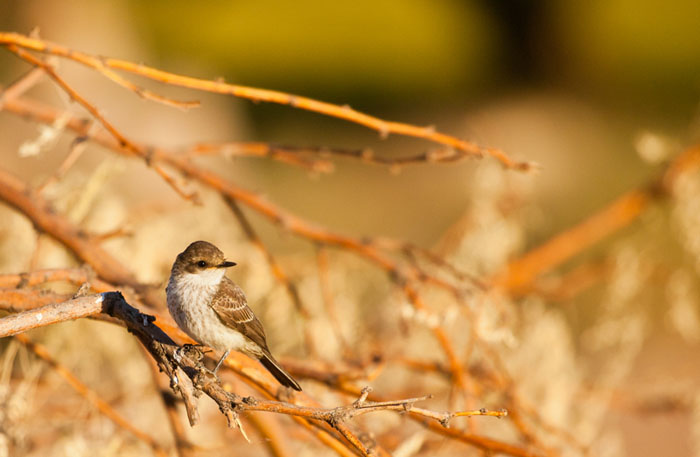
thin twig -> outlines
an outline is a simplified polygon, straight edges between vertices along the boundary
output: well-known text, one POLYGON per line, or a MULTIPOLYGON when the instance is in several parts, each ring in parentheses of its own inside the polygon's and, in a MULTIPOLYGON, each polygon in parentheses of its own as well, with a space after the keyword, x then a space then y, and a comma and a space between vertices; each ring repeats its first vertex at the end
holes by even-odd
POLYGON ((140 150, 107 120, 101 114, 97 108, 89 102, 77 92, 62 78, 57 74, 52 65, 47 63, 21 48, 11 44, 6 48, 22 59, 35 66, 44 70, 71 98, 82 106, 110 132, 118 141, 121 147, 138 156, 143 156, 140 150))
MULTIPOLYGON (((176 167, 184 174, 216 190, 225 197, 244 203, 265 216, 279 223, 285 229, 310 240, 349 249, 365 257, 384 270, 396 281, 416 309, 425 309, 424 304, 412 282, 424 279, 451 289, 456 297, 461 297, 461 292, 443 281, 402 265, 383 253, 379 246, 369 241, 334 233, 311 225, 302 219, 264 200, 258 196, 233 184, 214 173, 196 166, 186 159, 167 155, 164 151, 152 150, 151 161, 162 160, 176 167)), ((41 222, 53 222, 41 226, 46 230, 64 229, 59 233, 53 235, 72 248, 79 246, 78 255, 89 255, 93 257, 96 246, 77 238, 76 228, 68 228, 70 223, 51 211, 46 210, 46 204, 37 196, 28 197, 25 186, 10 174, 4 174, 0 168, 0 198, 7 200, 26 214, 39 213, 41 222), (3 187, 3 181, 9 181, 10 186, 3 187), (35 208, 39 203, 43 203, 43 208, 35 208), (61 225, 56 223, 61 219, 61 225)), ((459 386, 466 386, 459 369, 460 362, 444 330, 439 327, 432 329, 449 360, 459 386)), ((113 283, 121 284, 125 283, 137 287, 141 287, 131 278, 127 281, 114 280, 114 270, 101 268, 85 258, 103 278, 113 283)), ((83 127, 69 120, 67 125, 71 128, 75 127, 80 131, 83 127)), ((148 303, 154 307, 153 302, 148 303)))
POLYGON ((34 67, 16 81, 6 88, 0 91, 0 110, 2 110, 5 100, 8 100, 20 97, 39 82, 44 75, 44 73, 41 68, 34 67))
POLYGON ((225 200, 227 204, 238 221, 244 233, 248 239, 262 254, 275 278, 285 289, 296 309, 303 317, 307 319, 311 317, 310 313, 301 300, 299 293, 295 285, 290 279, 281 266, 264 244, 258 235, 247 217, 235 200, 227 196, 225 200))
MULTIPOLYGON (((33 323, 19 327, 23 329, 33 328, 37 312, 59 316, 63 316, 63 320, 73 319, 101 312, 122 320, 129 330, 139 338, 146 348, 173 379, 177 379, 173 367, 179 367, 192 381, 196 389, 201 390, 218 404, 223 414, 234 420, 237 413, 247 411, 262 411, 280 413, 324 422, 341 433, 364 455, 369 455, 369 449, 345 428, 341 426, 344 422, 356 416, 381 410, 391 410, 405 412, 436 420, 444 424, 448 421, 446 413, 432 412, 422 408, 414 411, 414 403, 426 400, 430 396, 398 400, 384 401, 367 401, 370 389, 363 389, 356 401, 350 405, 333 408, 322 408, 302 406, 284 402, 264 400, 250 397, 243 398, 225 391, 216 378, 211 376, 201 364, 201 356, 192 355, 192 350, 184 351, 176 351, 177 347, 169 337, 153 324, 153 318, 140 313, 125 302, 120 293, 108 293, 86 296, 0 319, 0 336, 6 335, 3 331, 5 321, 33 323), (75 311, 77 300, 83 300, 80 313, 75 311)), ((458 412, 452 414, 449 418, 471 414, 474 412, 458 412)), ((502 415, 502 413, 479 412, 483 415, 502 415)), ((176 380, 175 384, 181 389, 182 383, 176 380)), ((55 318, 52 322, 60 321, 55 318)))
MULTIPOLYGON (((274 277, 284 288, 300 316, 307 322, 311 318, 311 314, 302 301, 295 284, 290 279, 282 267, 262 241, 256 232, 249 220, 234 199, 225 196, 225 202, 236 218, 241 228, 251 244, 263 255, 274 277)), ((304 333, 307 350, 311 352, 315 352, 315 348, 309 325, 304 325, 305 332, 304 333)))
MULTIPOLYGON (((225 198, 230 198, 247 206, 271 220, 279 224, 280 228, 317 243, 339 247, 356 253, 383 269, 391 276, 405 277, 411 280, 419 280, 448 290, 461 301, 466 295, 463 289, 426 272, 397 262, 383 253, 384 247, 398 245, 383 238, 379 240, 351 237, 334 233, 318 227, 266 201, 258 195, 232 184, 216 174, 195 165, 188 159, 151 146, 141 146, 143 150, 150 151, 152 163, 161 160, 177 169, 184 175, 196 180, 218 192, 225 198)), ((63 113, 45 105, 25 100, 13 100, 7 103, 6 109, 20 115, 27 116, 39 121, 50 123, 63 113)), ((111 137, 98 132, 89 139, 120 153, 125 153, 111 137)), ((73 117, 68 119, 66 127, 81 135, 86 135, 88 131, 79 119, 73 117)))
POLYGON ((324 173, 329 173, 334 170, 334 166, 332 162, 323 159, 309 158, 299 152, 302 149, 291 147, 281 146, 260 142, 228 142, 219 144, 209 143, 200 143, 189 148, 182 154, 186 157, 193 158, 198 156, 215 155, 222 155, 226 157, 238 156, 267 158, 287 164, 301 167, 313 172, 324 173))
MULTIPOLYGON (((426 411, 420 411, 416 412, 414 407, 407 415, 410 419, 421 424, 433 432, 465 443, 491 453, 499 453, 521 457, 540 457, 543 455, 538 452, 506 443, 480 435, 467 432, 459 429, 446 427, 440 420, 444 418, 451 413, 430 412, 431 418, 426 417, 426 411)), ((362 395, 361 390, 345 382, 338 382, 332 386, 334 389, 350 395, 362 395)), ((501 410, 497 411, 493 411, 490 415, 498 417, 510 416, 510 411, 501 410)), ((370 393, 370 397, 377 401, 388 401, 376 395, 370 393)), ((468 416, 471 411, 466 411, 461 414, 468 416)))
POLYGON ((316 255, 318 275, 323 303, 330 322, 336 336, 345 354, 348 354, 350 349, 347 341, 344 336, 340 325, 334 298, 331 288, 329 274, 329 265, 327 249, 322 245, 318 245, 316 255))
MULTIPOLYGON (((99 110, 76 91, 62 78, 56 72, 52 66, 22 49, 14 45, 8 45, 7 48, 19 57, 35 66, 44 70, 71 98, 82 106, 96 119, 100 122, 107 131, 117 140, 120 147, 132 154, 140 157, 145 160, 147 164, 151 161, 147 151, 144 151, 140 148, 123 134, 99 112, 99 110)), ((156 167, 156 172, 182 197, 197 203, 198 199, 196 193, 188 193, 181 189, 174 178, 167 173, 162 167, 156 167)))
POLYGON ((54 359, 43 345, 32 341, 25 334, 18 334, 13 336, 36 355, 50 365, 54 370, 58 374, 82 397, 94 406, 104 415, 114 422, 117 426, 124 429, 149 446, 159 457, 167 457, 168 453, 158 444, 154 438, 145 433, 122 417, 118 412, 113 409, 109 403, 102 399, 99 394, 85 385, 64 366, 54 359))
POLYGON ((465 155, 456 153, 453 149, 449 148, 436 149, 414 155, 397 157, 385 157, 379 156, 370 148, 353 149, 337 147, 319 146, 303 146, 256 142, 226 142, 222 143, 198 143, 186 149, 184 155, 188 157, 215 155, 232 156, 263 157, 289 164, 302 167, 314 172, 331 173, 335 168, 334 163, 326 159, 333 158, 355 159, 365 164, 387 167, 393 171, 402 166, 427 164, 452 164, 465 158, 465 155))
POLYGON ((484 148, 470 142, 437 131, 433 126, 421 127, 409 124, 384 120, 355 110, 346 105, 342 106, 282 92, 229 84, 219 81, 206 80, 179 75, 123 60, 111 58, 99 58, 50 42, 13 33, 0 32, 0 44, 7 47, 16 46, 73 60, 96 70, 114 80, 110 74, 104 74, 107 68, 126 71, 167 84, 205 91, 230 95, 255 101, 281 104, 349 121, 377 131, 383 137, 394 134, 424 139, 453 149, 457 158, 490 156, 496 159, 505 167, 520 170, 531 170, 536 167, 530 162, 518 162, 511 159, 502 151, 495 148, 484 148))
POLYGON ((42 192, 49 186, 60 180, 76 162, 85 150, 87 145, 86 137, 77 137, 71 144, 69 152, 63 161, 52 175, 49 176, 41 185, 37 187, 37 192, 42 192))

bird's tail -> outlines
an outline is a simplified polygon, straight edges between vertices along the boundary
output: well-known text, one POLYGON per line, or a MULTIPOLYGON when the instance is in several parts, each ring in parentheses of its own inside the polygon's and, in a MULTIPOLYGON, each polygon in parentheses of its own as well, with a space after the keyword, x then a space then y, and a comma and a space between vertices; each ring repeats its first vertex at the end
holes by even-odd
POLYGON ((277 379, 279 383, 285 386, 290 387, 298 391, 302 390, 298 383, 285 371, 273 357, 271 354, 267 353, 262 356, 259 360, 268 371, 277 379))

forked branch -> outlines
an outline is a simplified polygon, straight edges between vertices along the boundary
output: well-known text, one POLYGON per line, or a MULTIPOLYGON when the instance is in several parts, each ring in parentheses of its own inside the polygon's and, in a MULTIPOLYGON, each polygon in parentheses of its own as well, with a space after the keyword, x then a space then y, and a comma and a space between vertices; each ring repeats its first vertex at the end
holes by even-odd
POLYGON ((132 90, 140 96, 182 107, 188 107, 192 104, 172 101, 147 92, 117 74, 113 70, 120 70, 167 84, 198 90, 229 95, 254 101, 281 104, 345 120, 378 131, 383 138, 392 134, 424 139, 449 148, 450 152, 432 157, 433 161, 442 160, 451 162, 469 157, 491 156, 500 162, 505 167, 520 170, 531 170, 534 165, 528 162, 519 162, 510 158, 501 150, 494 148, 485 148, 468 141, 439 132, 432 126, 424 127, 393 121, 388 121, 357 111, 346 105, 342 106, 282 92, 230 84, 218 81, 200 79, 171 73, 120 59, 102 58, 68 48, 52 42, 15 33, 0 32, 0 45, 10 48, 12 46, 72 60, 95 70, 120 85, 132 90))
POLYGON ((192 416, 197 410, 192 389, 201 391, 215 401, 226 418, 230 427, 241 427, 238 414, 248 411, 263 411, 283 414, 321 422, 344 437, 363 455, 370 455, 371 449, 350 433, 344 423, 356 416, 378 411, 396 411, 410 413, 434 420, 447 427, 451 418, 478 415, 501 417, 506 415, 506 411, 486 411, 439 412, 414 407, 415 403, 427 400, 431 396, 376 402, 367 400, 371 388, 364 388, 356 401, 349 405, 332 408, 321 408, 298 405, 286 402, 260 399, 252 397, 242 397, 223 388, 219 379, 202 365, 203 356, 200 350, 191 346, 180 347, 154 323, 154 317, 142 313, 127 303, 119 292, 106 292, 99 294, 88 295, 15 314, 0 319, 0 337, 14 335, 38 326, 104 313, 123 322, 127 329, 139 339, 170 380, 171 387, 183 397, 191 422, 195 422, 192 416), (183 373, 189 379, 182 379, 183 373))

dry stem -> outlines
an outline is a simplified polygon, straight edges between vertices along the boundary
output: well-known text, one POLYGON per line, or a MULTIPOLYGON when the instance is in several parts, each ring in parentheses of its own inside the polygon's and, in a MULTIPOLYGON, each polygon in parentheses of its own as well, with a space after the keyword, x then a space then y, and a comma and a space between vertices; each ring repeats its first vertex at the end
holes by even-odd
POLYGON ((116 69, 121 70, 168 84, 204 91, 230 95, 258 102, 276 103, 310 111, 355 123, 378 131, 382 137, 395 134, 424 139, 451 148, 455 153, 446 154, 451 162, 468 157, 492 156, 506 167, 521 170, 531 170, 535 166, 527 162, 517 162, 509 158, 503 151, 493 148, 484 148, 470 142, 439 132, 433 127, 421 127, 409 124, 384 120, 355 110, 346 105, 342 106, 282 92, 229 84, 219 81, 204 80, 175 74, 120 59, 108 58, 100 58, 65 47, 55 43, 14 33, 0 32, 0 45, 7 47, 19 47, 72 60, 94 69, 110 79, 144 97, 144 90, 130 84, 111 70, 116 69))
MULTIPOLYGON (((0 319, 0 338, 37 327, 37 322, 48 324, 103 313, 122 321, 130 332, 137 336, 168 376, 174 389, 181 394, 185 403, 192 403, 194 396, 182 394, 184 389, 191 390, 182 381, 182 372, 192 381, 193 388, 201 391, 214 400, 228 420, 230 428, 238 425, 237 416, 242 411, 262 411, 279 413, 322 422, 338 432, 364 455, 370 455, 371 450, 345 426, 344 422, 356 416, 382 410, 400 411, 435 420, 446 426, 452 417, 472 415, 504 416, 505 412, 468 412, 442 413, 414 407, 414 403, 426 400, 430 396, 380 402, 366 401, 371 389, 363 389, 358 399, 350 405, 333 408, 308 407, 285 402, 265 400, 249 397, 244 398, 224 390, 218 379, 201 364, 202 354, 195 348, 180 350, 174 342, 153 323, 156 318, 141 313, 126 302, 119 292, 105 292, 107 293, 89 295, 23 312, 0 319), (36 319, 40 315, 48 315, 50 319, 36 319)), ((187 411, 196 410, 196 406, 190 404, 187 411)))
POLYGON ((145 433, 124 418, 94 391, 89 388, 84 384, 66 367, 57 361, 51 356, 46 348, 42 345, 33 341, 23 334, 18 334, 13 336, 36 355, 50 365, 78 394, 89 402, 118 426, 126 430, 145 443, 150 446, 157 456, 162 457, 167 457, 168 453, 156 441, 153 437, 145 433))

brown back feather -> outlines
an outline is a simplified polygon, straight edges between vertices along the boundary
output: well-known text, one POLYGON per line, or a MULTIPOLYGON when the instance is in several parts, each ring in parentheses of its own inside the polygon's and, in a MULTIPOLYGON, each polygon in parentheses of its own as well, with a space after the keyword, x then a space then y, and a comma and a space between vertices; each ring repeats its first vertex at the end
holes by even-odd
POLYGON ((264 353, 269 354, 264 330, 262 325, 248 305, 245 295, 241 288, 225 276, 220 283, 219 289, 213 298, 210 305, 224 324, 231 328, 236 330, 261 347, 264 353))

